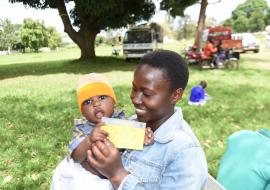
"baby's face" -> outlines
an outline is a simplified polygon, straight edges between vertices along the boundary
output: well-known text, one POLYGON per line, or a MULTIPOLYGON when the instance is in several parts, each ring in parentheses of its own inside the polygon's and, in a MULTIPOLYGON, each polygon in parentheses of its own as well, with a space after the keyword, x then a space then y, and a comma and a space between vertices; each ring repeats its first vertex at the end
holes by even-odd
POLYGON ((114 107, 115 103, 113 99, 109 96, 103 95, 98 95, 100 96, 95 96, 90 98, 83 102, 82 107, 82 113, 84 117, 86 117, 87 120, 91 122, 96 123, 100 122, 102 117, 111 117, 114 111, 114 107))

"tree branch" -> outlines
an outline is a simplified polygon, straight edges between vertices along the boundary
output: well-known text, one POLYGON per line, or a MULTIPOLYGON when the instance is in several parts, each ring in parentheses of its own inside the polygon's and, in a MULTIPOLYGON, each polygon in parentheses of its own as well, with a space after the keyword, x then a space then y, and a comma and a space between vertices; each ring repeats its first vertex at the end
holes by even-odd
POLYGON ((65 5, 64 0, 56 0, 56 5, 59 13, 59 17, 60 16, 64 26, 64 32, 65 32, 69 35, 72 40, 76 41, 77 32, 76 32, 72 26, 69 16, 67 12, 66 6, 65 5))

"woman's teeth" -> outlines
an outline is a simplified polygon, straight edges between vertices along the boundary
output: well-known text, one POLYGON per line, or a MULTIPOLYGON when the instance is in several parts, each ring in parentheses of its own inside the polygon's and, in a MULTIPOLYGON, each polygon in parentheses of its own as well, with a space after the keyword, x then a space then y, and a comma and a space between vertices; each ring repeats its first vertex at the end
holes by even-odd
POLYGON ((137 113, 141 114, 147 112, 145 110, 139 109, 137 107, 136 112, 137 113))

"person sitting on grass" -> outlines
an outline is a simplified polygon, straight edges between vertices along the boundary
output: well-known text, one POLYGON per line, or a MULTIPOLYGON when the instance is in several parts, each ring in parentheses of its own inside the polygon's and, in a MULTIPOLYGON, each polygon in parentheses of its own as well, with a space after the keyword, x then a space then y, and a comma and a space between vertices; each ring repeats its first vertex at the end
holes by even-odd
POLYGON ((205 91, 206 86, 207 88, 207 82, 204 80, 203 80, 199 83, 200 84, 192 88, 189 99, 188 104, 191 105, 203 106, 207 101, 208 99, 209 101, 209 95, 208 97, 205 91))
MULTIPOLYGON (((73 137, 69 145, 69 154, 57 167, 54 172, 51 186, 51 190, 86 190, 90 187, 101 190, 110 190, 110 182, 101 175, 87 162, 86 155, 92 144, 98 140, 103 141, 108 135, 108 133, 100 129, 101 125, 105 123, 100 123, 103 116, 104 117, 109 117, 122 119, 126 117, 123 111, 118 112, 114 110, 116 99, 115 93, 111 86, 103 76, 92 72, 91 74, 85 75, 78 80, 77 96, 79 109, 82 114, 83 118, 75 121, 75 127, 73 130, 73 137)), ((152 132, 149 127, 147 130, 146 128, 145 143, 146 145, 150 144, 153 138, 152 132)))

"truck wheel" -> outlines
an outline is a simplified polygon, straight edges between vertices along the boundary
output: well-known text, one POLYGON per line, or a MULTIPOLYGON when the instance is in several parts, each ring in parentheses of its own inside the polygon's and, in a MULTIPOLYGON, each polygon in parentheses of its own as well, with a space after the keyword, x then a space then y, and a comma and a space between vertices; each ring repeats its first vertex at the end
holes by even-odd
POLYGON ((259 52, 259 50, 255 50, 252 52, 257 53, 259 52))

